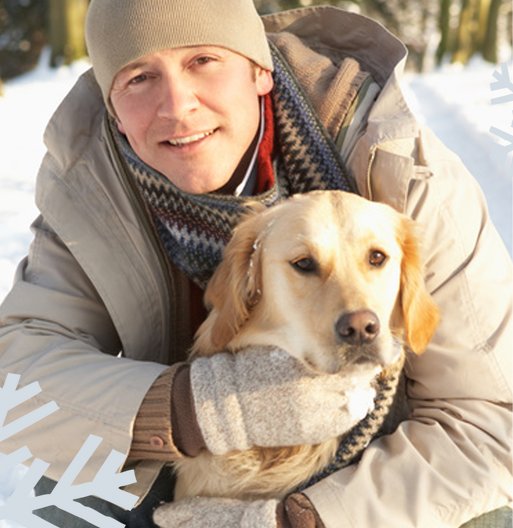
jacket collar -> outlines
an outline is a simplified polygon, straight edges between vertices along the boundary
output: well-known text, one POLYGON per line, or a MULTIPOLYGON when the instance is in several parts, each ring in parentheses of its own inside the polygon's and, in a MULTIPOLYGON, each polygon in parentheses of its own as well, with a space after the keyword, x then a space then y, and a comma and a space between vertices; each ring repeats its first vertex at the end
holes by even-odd
POLYGON ((296 35, 307 47, 332 60, 335 64, 339 64, 345 57, 351 57, 358 61, 366 71, 368 71, 381 86, 385 84, 396 68, 407 55, 407 49, 398 39, 383 26, 370 18, 331 6, 316 6, 312 7, 286 11, 262 17, 266 31, 270 34, 281 32, 287 32, 296 35))
POLYGON ((388 203, 400 211, 404 211, 407 187, 414 171, 413 154, 416 148, 416 139, 419 135, 419 126, 402 95, 399 80, 404 68, 407 52, 405 46, 382 25, 371 19, 330 6, 316 6, 309 8, 291 10, 263 17, 264 24, 271 40, 277 45, 287 46, 294 49, 280 49, 284 55, 293 55, 295 63, 294 72, 315 107, 319 108, 328 91, 325 87, 336 83, 338 73, 345 59, 352 58, 358 62, 361 69, 369 73, 381 89, 367 117, 363 132, 346 162, 363 196, 388 203), (312 82, 312 78, 322 80, 322 82, 312 82), (293 37, 284 39, 283 33, 293 37))
MULTIPOLYGON (((276 33, 290 33, 296 37, 297 47, 304 46, 305 68, 296 68, 295 74, 302 86, 311 86, 310 77, 317 76, 325 75, 327 58, 334 66, 340 66, 345 59, 350 57, 358 61, 362 70, 367 71, 381 88, 381 92, 368 118, 368 134, 372 135, 372 143, 376 144, 398 138, 411 137, 417 131, 417 124, 401 93, 399 79, 402 74, 408 50, 399 40, 383 26, 370 18, 331 6, 316 6, 308 8, 297 9, 264 16, 263 21, 270 38, 274 40, 276 33), (313 52, 318 57, 317 66, 313 59, 313 52)), ((325 96, 324 86, 329 83, 331 79, 323 79, 323 83, 315 83, 317 91, 309 89, 307 93, 316 107, 325 96)), ((329 74, 334 82, 338 70, 334 67, 329 74)))

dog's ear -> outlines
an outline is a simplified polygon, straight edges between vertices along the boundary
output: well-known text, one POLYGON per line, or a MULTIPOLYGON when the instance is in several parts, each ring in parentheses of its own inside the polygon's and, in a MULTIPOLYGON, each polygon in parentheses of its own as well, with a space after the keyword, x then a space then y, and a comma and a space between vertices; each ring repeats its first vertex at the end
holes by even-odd
POLYGON ((232 237, 225 249, 223 259, 210 281, 205 292, 205 302, 207 306, 215 311, 215 319, 211 327, 210 339, 216 349, 221 349, 231 340, 248 317, 251 309, 258 301, 261 291, 261 244, 260 240, 262 220, 257 214, 257 208, 253 207, 249 215, 244 218, 235 229, 232 237))
POLYGON ((436 305, 427 290, 425 285, 418 241, 414 222, 407 217, 403 217, 400 222, 399 233, 399 240, 403 254, 401 266, 401 284, 400 295, 402 312, 405 329, 405 339, 411 350, 418 354, 423 352, 435 331, 439 320, 439 313, 436 305))

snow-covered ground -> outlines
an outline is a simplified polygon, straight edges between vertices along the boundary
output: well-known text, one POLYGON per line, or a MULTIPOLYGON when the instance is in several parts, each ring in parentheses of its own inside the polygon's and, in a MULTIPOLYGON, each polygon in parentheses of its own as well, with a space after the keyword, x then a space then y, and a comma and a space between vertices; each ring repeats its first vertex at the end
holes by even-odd
POLYGON ((40 162, 45 152, 42 137, 47 122, 78 76, 90 66, 87 61, 79 61, 71 66, 53 70, 47 67, 47 56, 42 58, 37 69, 20 77, 5 83, 3 97, 0 96, 0 292, 0 302, 9 290, 16 264, 26 252, 31 239, 30 225, 37 213, 34 203, 34 190, 36 176, 40 162))
POLYGON ((511 255, 513 243, 512 221, 513 141, 513 62, 493 65, 475 59, 468 66, 448 65, 430 74, 405 76, 404 90, 410 105, 420 120, 428 125, 444 143, 461 157, 467 167, 478 181, 485 194, 492 218, 511 255), (500 130, 503 136, 490 132, 491 128, 500 130), (501 87, 497 86, 497 76, 502 78, 501 87))
MULTIPOLYGON (((489 131, 493 127, 513 136, 513 86, 494 91, 490 85, 494 80, 494 71, 501 72, 501 66, 495 66, 476 60, 469 67, 446 66, 430 74, 405 76, 404 85, 406 96, 420 120, 428 124, 445 143, 459 154, 481 185, 487 198, 492 217, 510 252, 512 251, 512 179, 513 169, 512 152, 507 153, 504 140, 489 131), (503 101, 492 105, 492 98, 505 97, 503 101)), ((70 66, 51 71, 42 59, 41 65, 34 71, 5 84, 4 96, 0 100, 0 302, 8 292, 17 262, 24 256, 31 240, 29 225, 37 213, 33 200, 35 179, 40 161, 44 153, 42 137, 45 124, 79 74, 88 68, 88 61, 80 61, 70 66)), ((8 475, 2 475, 0 467, 0 501, 12 491, 13 481, 8 475)), ((0 520, 0 528, 7 528, 7 524, 0 520)), ((509 74, 513 80, 513 69, 510 65, 509 74)))

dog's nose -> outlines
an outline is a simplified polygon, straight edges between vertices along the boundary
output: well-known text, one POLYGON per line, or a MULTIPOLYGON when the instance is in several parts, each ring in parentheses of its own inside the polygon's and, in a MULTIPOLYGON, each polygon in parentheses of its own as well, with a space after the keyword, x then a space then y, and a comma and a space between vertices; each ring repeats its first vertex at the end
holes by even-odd
POLYGON ((380 325, 379 320, 376 314, 369 310, 360 310, 352 312, 346 313, 341 316, 336 323, 335 327, 338 337, 344 342, 354 345, 360 345, 372 343, 378 335, 380 330, 380 325))

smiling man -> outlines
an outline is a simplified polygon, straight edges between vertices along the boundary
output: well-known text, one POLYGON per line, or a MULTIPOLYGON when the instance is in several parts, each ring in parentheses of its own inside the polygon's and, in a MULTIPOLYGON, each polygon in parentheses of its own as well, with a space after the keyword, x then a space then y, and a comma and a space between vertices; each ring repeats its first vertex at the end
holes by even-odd
POLYGON ((245 57, 227 49, 214 46, 195 46, 166 50, 142 57, 124 67, 115 77, 110 94, 110 100, 117 118, 119 131, 126 136, 133 149, 143 161, 163 174, 181 190, 191 193, 202 193, 215 191, 223 187, 232 176, 255 138, 260 120, 259 97, 269 93, 273 85, 272 76, 270 71, 252 63, 245 57))
MULTIPOLYGON (((60 409, 37 427, 3 442, 7 453, 27 444, 34 455, 51 463, 47 477, 38 484, 38 493, 48 493, 90 433, 104 440, 80 475, 90 482, 112 448, 122 453, 136 472, 140 503, 130 512, 91 496, 85 504, 134 528, 153 527, 153 512, 160 527, 331 528, 411 528, 456 527, 490 511, 473 526, 510 526, 510 512, 502 508, 511 500, 512 303, 510 259, 489 218, 480 189, 458 159, 415 121, 400 92, 398 78, 406 48, 381 26, 364 17, 326 6, 283 12, 261 19, 250 0, 91 0, 85 32, 93 69, 81 77, 53 116, 44 135, 48 150, 38 176, 36 200, 41 213, 33 224, 34 240, 28 256, 20 263, 12 290, 0 308, 0 384, 10 371, 20 374, 24 383, 39 381, 43 399, 56 401, 60 409), (345 437, 343 446, 357 447, 352 463, 287 496, 263 501, 227 501, 212 497, 172 502, 172 462, 183 456, 195 457, 204 450, 220 454, 256 446, 277 446, 316 443, 348 432, 358 419, 351 415, 344 374, 315 374, 282 350, 257 347, 187 362, 193 334, 205 316, 201 295, 247 205, 255 201, 270 206, 293 194, 315 189, 342 189, 391 206, 417 220, 423 234, 426 284, 439 308, 442 322, 423 356, 407 355, 403 385, 390 375, 378 389, 376 410, 345 437), (378 438, 368 424, 382 425, 378 438), (384 396, 397 390, 394 405, 384 396), (305 404, 323 399, 325 408, 305 404), (268 380, 255 390, 253 379, 268 380)), ((37 513, 55 525, 78 528, 91 526, 52 507, 37 513)))

